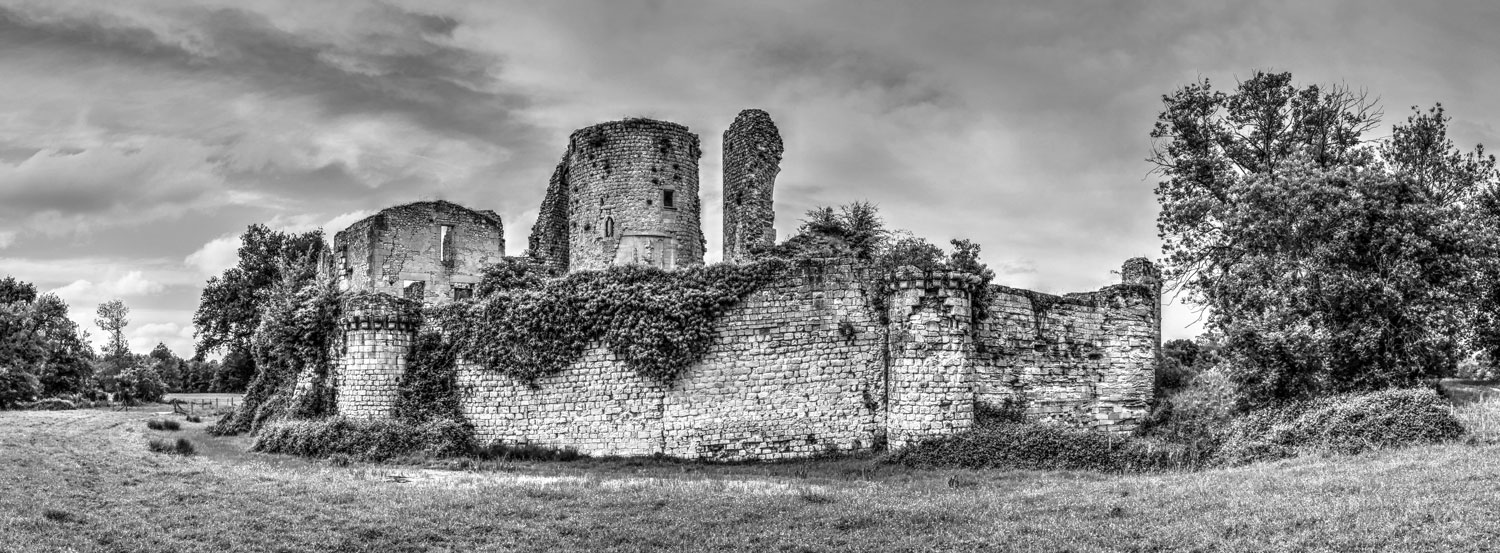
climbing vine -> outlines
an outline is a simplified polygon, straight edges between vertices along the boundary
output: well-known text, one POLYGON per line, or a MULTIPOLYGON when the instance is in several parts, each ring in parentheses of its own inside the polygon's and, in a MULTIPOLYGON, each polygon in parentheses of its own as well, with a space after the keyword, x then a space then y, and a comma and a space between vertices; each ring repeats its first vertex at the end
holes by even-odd
POLYGON ((746 265, 721 264, 670 272, 639 266, 619 266, 600 271, 580 272, 542 283, 540 287, 501 289, 473 301, 428 311, 429 320, 447 336, 464 358, 534 385, 541 378, 558 373, 579 358, 590 344, 600 342, 637 373, 664 383, 674 382, 688 366, 702 358, 714 340, 714 322, 732 306, 782 273, 787 262, 773 259, 746 265))

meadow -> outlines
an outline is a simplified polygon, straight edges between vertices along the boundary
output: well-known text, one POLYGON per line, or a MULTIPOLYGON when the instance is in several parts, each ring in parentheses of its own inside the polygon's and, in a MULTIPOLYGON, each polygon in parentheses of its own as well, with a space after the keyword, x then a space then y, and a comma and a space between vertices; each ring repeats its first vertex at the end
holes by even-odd
MULTIPOLYGON (((860 458, 775 464, 716 465, 653 459, 588 459, 572 462, 435 462, 426 464, 333 466, 330 462, 246 452, 247 437, 212 438, 203 431, 212 418, 170 431, 148 430, 146 422, 168 407, 156 405, 132 410, 0 411, 0 551, 975 551, 1482 551, 1500 537, 1500 449, 1493 434, 1479 434, 1470 443, 1378 452, 1351 457, 1306 457, 1229 469, 1145 475, 1016 471, 912 470, 860 458), (150 453, 145 445, 152 439, 185 437, 195 444, 195 456, 150 453)), ((1460 408, 1465 420, 1494 430, 1500 403, 1483 401, 1460 408)))

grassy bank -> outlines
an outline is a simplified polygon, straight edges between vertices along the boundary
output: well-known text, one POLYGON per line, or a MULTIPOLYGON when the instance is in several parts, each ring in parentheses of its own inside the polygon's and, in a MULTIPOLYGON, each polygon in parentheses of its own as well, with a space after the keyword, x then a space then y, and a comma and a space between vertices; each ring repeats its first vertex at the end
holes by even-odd
POLYGON ((209 438, 196 423, 170 434, 194 440, 200 454, 189 457, 148 453, 144 444, 167 433, 146 429, 149 412, 84 411, 0 413, 0 491, 0 551, 371 551, 524 551, 542 549, 565 551, 906 551, 991 549, 1024 551, 1267 550, 1483 550, 1500 534, 1499 447, 1454 445, 1341 458, 1305 458, 1235 469, 1143 476, 1007 471, 912 471, 859 460, 783 465, 714 466, 641 460, 493 464, 482 472, 358 465, 342 468, 291 458, 244 453, 243 438, 209 438))

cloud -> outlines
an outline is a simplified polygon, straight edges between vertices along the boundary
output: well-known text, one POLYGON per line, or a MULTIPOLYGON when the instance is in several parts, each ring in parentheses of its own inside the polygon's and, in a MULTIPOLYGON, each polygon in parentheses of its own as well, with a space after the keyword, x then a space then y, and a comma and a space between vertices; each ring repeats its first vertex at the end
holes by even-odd
POLYGON ((0 249, 4 249, 14 243, 18 233, 15 231, 0 231, 0 249))
POLYGON ((177 357, 190 358, 194 352, 193 328, 189 326, 183 326, 173 322, 143 324, 134 329, 127 328, 127 339, 132 351, 139 353, 148 353, 159 343, 165 344, 177 357))
POLYGON ((219 276, 224 270, 238 265, 238 250, 241 245, 240 234, 228 234, 211 240, 185 258, 183 263, 194 268, 203 276, 219 276))
POLYGON ((163 284, 146 279, 140 271, 131 271, 117 278, 96 283, 88 280, 81 279, 50 291, 73 305, 84 305, 106 300, 157 293, 165 289, 163 284))

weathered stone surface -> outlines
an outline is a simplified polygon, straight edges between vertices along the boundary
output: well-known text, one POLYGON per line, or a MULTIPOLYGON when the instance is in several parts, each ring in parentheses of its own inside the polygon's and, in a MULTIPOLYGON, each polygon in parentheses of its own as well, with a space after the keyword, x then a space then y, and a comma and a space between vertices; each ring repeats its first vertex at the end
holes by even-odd
POLYGON ((499 216, 490 211, 474 211, 446 201, 426 201, 392 207, 357 222, 334 236, 330 262, 321 265, 338 280, 341 289, 351 291, 374 291, 417 300, 427 304, 440 303, 471 293, 484 265, 497 262, 504 254, 503 228, 499 216))
POLYGON ((698 164, 701 153, 698 137, 680 124, 646 119, 625 119, 582 128, 571 135, 567 152, 555 172, 529 243, 533 254, 555 268, 571 271, 600 269, 616 264, 643 264, 669 269, 703 264, 704 244, 700 219, 698 164), (565 236, 566 256, 562 251, 565 236))
POLYGON ((758 109, 748 109, 740 112, 723 137, 723 260, 731 262, 742 262, 748 260, 751 249, 773 246, 775 239, 773 197, 775 179, 780 170, 779 165, 784 149, 777 127, 766 112, 758 109))
POLYGON ((976 353, 976 400, 994 405, 1009 401, 1023 401, 1033 417, 1123 432, 1132 431, 1147 410, 1152 394, 1160 340, 1160 281, 1135 276, 1156 274, 1154 265, 1139 258, 1128 261, 1122 274, 1127 282, 1094 292, 1057 296, 995 285, 987 318, 979 323, 976 353))

